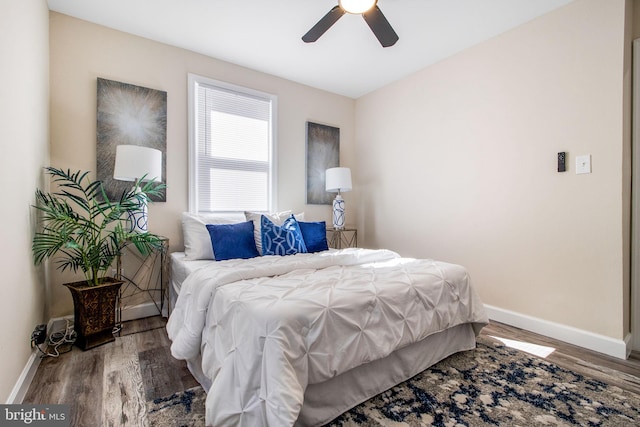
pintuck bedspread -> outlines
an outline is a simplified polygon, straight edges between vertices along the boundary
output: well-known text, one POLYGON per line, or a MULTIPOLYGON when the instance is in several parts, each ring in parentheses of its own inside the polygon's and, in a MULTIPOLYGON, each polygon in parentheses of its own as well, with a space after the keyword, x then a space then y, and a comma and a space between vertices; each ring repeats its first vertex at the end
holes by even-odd
POLYGON ((326 381, 353 368, 387 356, 396 350, 457 325, 473 323, 480 327, 488 322, 482 303, 470 284, 467 272, 462 266, 431 260, 409 259, 387 250, 345 249, 345 250, 289 256, 266 256, 252 259, 216 262, 193 273, 184 281, 175 307, 167 326, 173 357, 192 361, 201 355, 203 373, 212 381, 206 402, 206 424, 216 426, 293 426, 302 407, 305 390, 308 385, 326 381))

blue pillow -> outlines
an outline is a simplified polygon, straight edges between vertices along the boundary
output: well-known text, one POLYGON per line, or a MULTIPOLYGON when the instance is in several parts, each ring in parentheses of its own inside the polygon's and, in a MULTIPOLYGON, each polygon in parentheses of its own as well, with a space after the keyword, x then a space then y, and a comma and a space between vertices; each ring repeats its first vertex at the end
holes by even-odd
POLYGON ((292 255, 298 253, 306 253, 307 249, 298 223, 292 214, 281 226, 276 225, 270 220, 262 214, 261 219, 262 249, 264 255, 292 255))
POLYGON ((229 224, 207 224, 206 227, 209 232, 216 261, 241 258, 246 259, 259 256, 255 243, 253 232, 253 221, 229 224))
POLYGON ((309 253, 324 251, 329 249, 326 234, 326 224, 323 220, 322 222, 298 222, 306 247, 309 253))

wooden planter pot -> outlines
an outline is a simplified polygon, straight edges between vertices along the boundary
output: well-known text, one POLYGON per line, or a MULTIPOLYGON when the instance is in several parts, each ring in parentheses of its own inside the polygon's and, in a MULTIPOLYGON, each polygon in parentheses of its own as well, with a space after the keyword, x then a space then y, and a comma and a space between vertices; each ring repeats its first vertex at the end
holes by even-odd
POLYGON ((115 340, 113 333, 116 319, 117 301, 119 290, 123 282, 107 276, 101 285, 95 286, 88 286, 86 281, 63 284, 71 291, 74 304, 74 328, 77 335, 75 344, 83 350, 89 349, 115 340))

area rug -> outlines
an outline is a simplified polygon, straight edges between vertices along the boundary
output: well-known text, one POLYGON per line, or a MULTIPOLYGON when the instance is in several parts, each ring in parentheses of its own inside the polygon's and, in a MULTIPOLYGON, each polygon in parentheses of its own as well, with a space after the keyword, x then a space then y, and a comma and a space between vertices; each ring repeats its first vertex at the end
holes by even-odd
POLYGON ((205 403, 206 395, 202 387, 198 386, 188 390, 176 393, 166 397, 152 400, 147 402, 147 418, 149 426, 160 427, 192 427, 205 425, 205 403))
MULTIPOLYGON (((480 336, 476 349, 451 356, 409 380, 363 403, 330 422, 327 426, 336 427, 366 426, 371 427, 386 426, 523 426, 640 426, 640 396, 560 367, 544 360, 510 348, 488 337, 480 336)), ((147 404, 151 426, 204 426, 204 393, 200 386, 147 404)))

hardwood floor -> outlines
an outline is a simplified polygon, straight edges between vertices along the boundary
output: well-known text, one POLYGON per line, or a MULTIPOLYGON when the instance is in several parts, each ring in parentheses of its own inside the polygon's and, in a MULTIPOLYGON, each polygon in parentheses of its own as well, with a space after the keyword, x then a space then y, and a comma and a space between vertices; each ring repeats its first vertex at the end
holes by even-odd
POLYGON ((42 361, 23 402, 38 404, 71 404, 71 425, 80 427, 91 426, 146 426, 146 401, 170 395, 174 392, 188 389, 197 385, 184 363, 173 358, 170 353, 170 343, 165 328, 166 320, 158 316, 124 323, 120 337, 114 342, 86 351, 74 347, 71 352, 63 354, 58 358, 47 358, 42 361))
MULTIPOLYGON (((23 403, 48 404, 66 403, 71 405, 71 426, 147 426, 145 401, 194 387, 197 383, 191 375, 184 362, 173 359, 169 351, 170 343, 165 330, 166 320, 158 316, 125 323, 121 335, 116 341, 84 352, 74 347, 71 352, 62 355, 58 358, 43 359, 23 403)), ((640 394, 640 357, 635 353, 627 360, 617 359, 503 324, 494 322, 481 331, 486 335, 555 349, 545 358, 550 362, 594 378, 602 380, 626 390, 640 394)))
POLYGON ((514 327, 496 322, 492 323, 483 329, 481 334, 514 340, 523 343, 527 343, 552 348, 553 352, 546 356, 546 360, 557 365, 596 379, 615 385, 625 390, 640 394, 640 355, 633 352, 627 360, 619 359, 563 342, 514 327))

